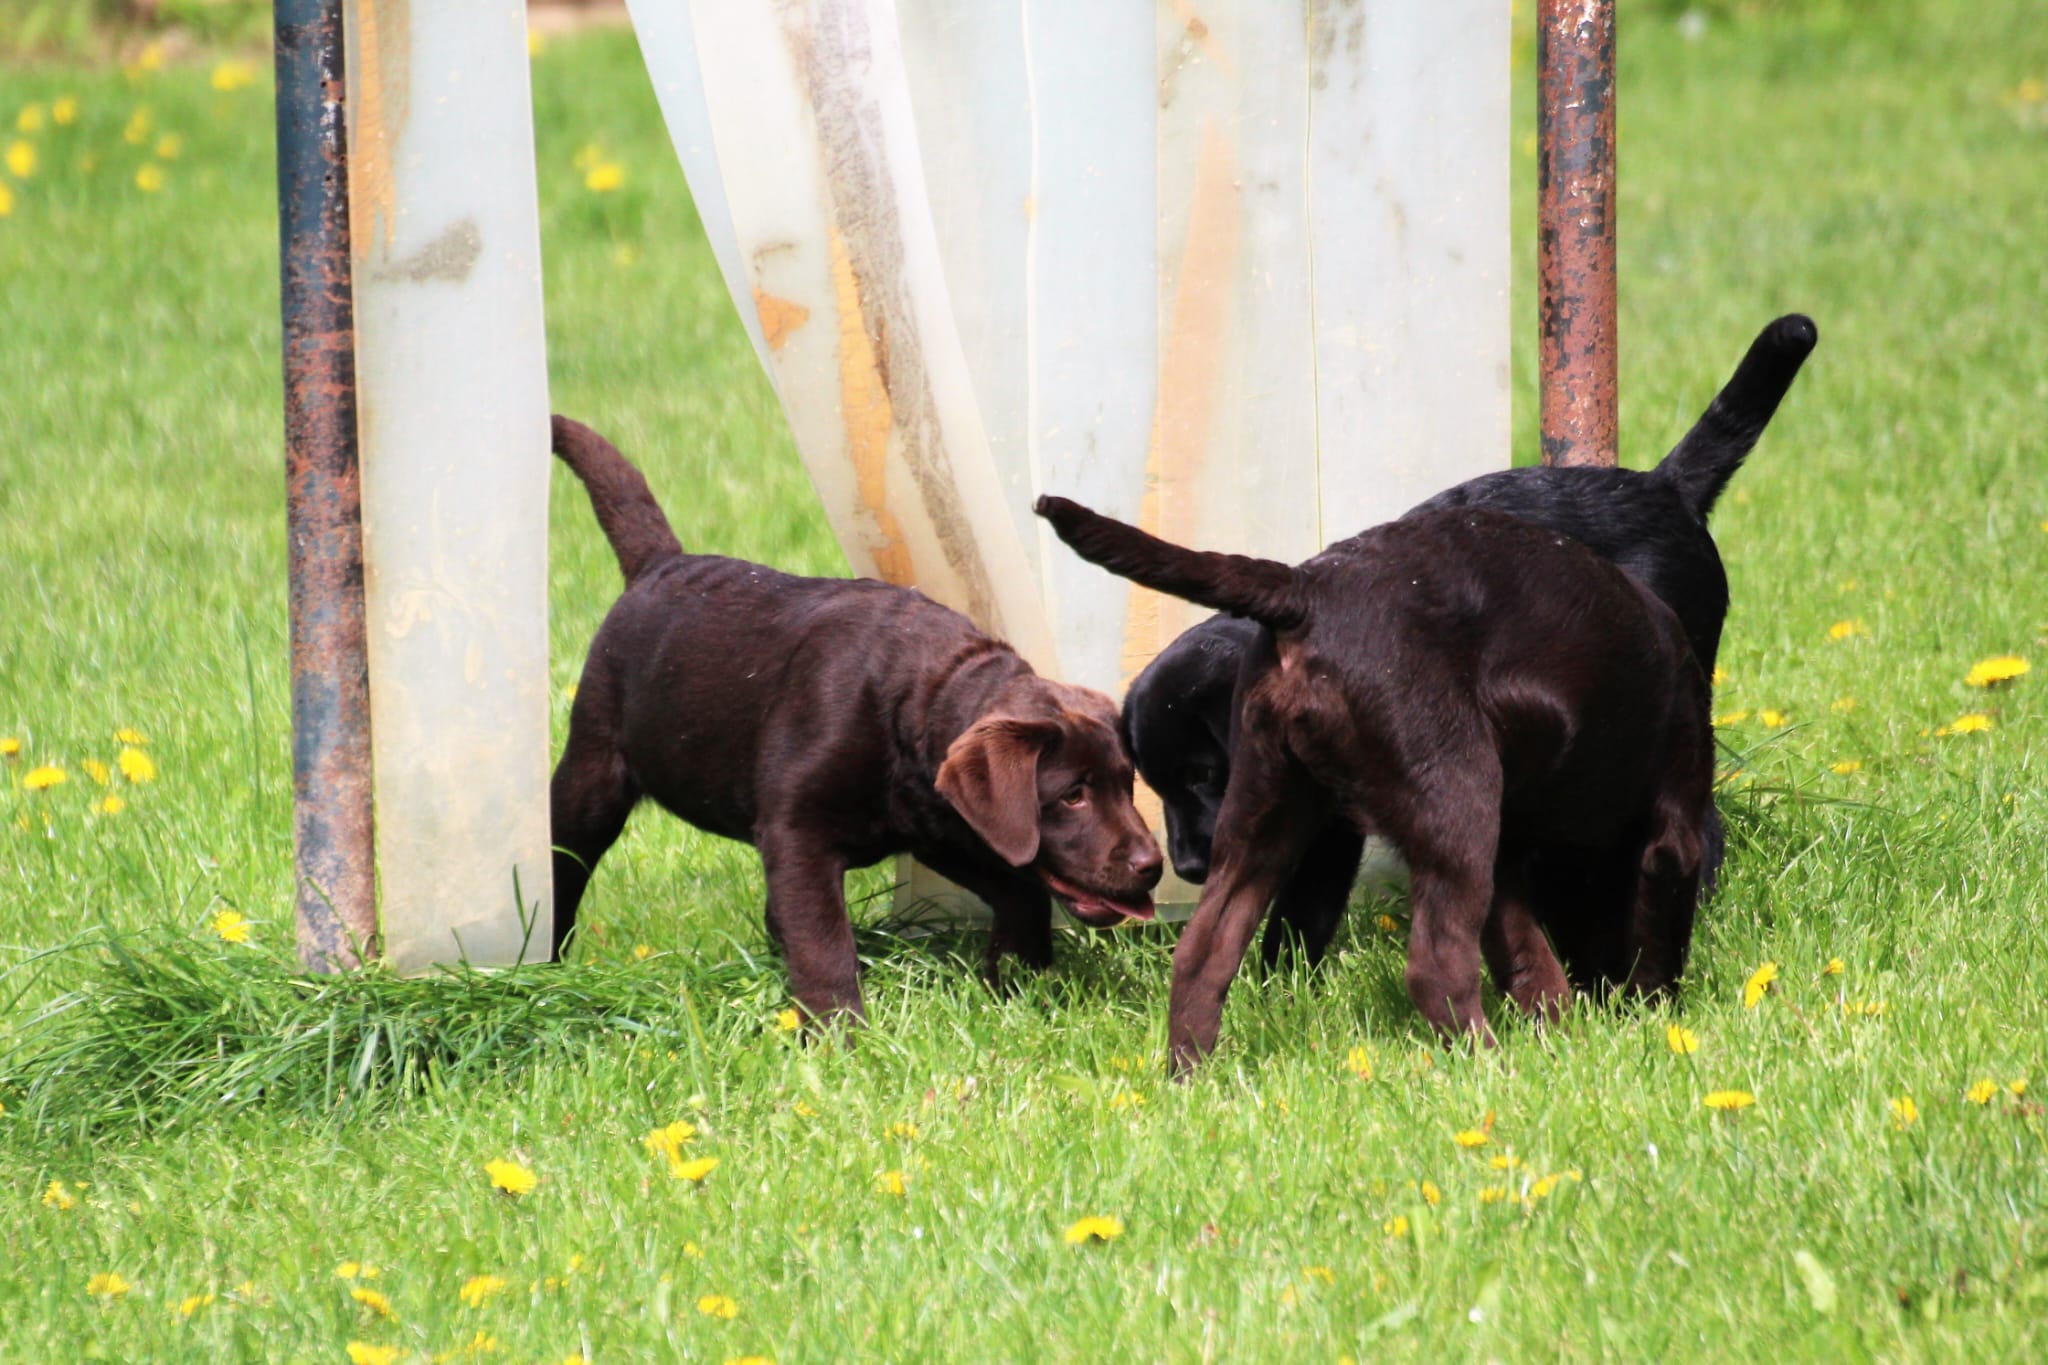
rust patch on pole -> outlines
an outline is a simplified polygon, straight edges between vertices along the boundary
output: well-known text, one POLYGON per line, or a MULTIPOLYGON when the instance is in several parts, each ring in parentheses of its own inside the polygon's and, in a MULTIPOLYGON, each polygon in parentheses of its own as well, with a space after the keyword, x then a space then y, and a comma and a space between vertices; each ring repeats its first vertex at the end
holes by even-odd
POLYGON ((1615 21, 1613 0, 1538 0, 1538 205, 1542 459, 1546 465, 1615 465, 1617 449, 1617 343, 1616 339, 1614 73, 1615 21))
POLYGON ((276 97, 288 513, 297 943, 301 962, 315 971, 346 970, 375 950, 376 912, 372 831, 371 753, 361 534, 341 0, 275 0, 276 97))

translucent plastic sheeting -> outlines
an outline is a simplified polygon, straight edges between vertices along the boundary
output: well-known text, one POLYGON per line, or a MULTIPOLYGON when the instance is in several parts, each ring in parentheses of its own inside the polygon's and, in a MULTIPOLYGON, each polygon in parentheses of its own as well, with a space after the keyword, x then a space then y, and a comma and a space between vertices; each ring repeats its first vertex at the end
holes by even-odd
POLYGON ((364 541, 381 927, 385 956, 403 971, 459 960, 502 966, 522 956, 551 941, 546 591, 548 408, 525 8, 519 0, 474 0, 462 7, 356 0, 348 6, 351 184, 364 541))
POLYGON ((1186 543, 1295 560, 1508 459, 1508 12, 1497 0, 1105 3, 1087 0, 631 0, 644 54, 721 267, 763 354, 812 476, 855 571, 914 584, 1010 638, 1042 669, 1115 693, 1202 611, 1110 578, 1064 551, 1029 514, 1036 494, 1057 491, 1186 543))

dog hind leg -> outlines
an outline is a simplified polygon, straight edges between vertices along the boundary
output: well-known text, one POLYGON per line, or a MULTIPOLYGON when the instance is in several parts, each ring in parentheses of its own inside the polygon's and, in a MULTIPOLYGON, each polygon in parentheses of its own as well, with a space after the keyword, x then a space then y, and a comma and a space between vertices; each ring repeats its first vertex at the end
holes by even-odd
POLYGON ((594 705, 585 707, 580 693, 564 752, 550 783, 550 801, 554 914, 550 960, 560 961, 576 922, 580 902, 598 862, 617 839, 641 795, 616 747, 611 729, 594 705))

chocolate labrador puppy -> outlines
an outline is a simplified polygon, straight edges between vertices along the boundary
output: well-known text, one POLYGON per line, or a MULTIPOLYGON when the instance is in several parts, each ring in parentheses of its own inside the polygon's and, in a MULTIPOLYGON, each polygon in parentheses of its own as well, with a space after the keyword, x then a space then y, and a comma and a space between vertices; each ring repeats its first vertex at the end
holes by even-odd
POLYGON ((1102 694, 1040 678, 1014 651, 915 591, 874 581, 803 578, 721 556, 685 554, 640 473, 595 431, 556 416, 552 448, 584 483, 628 585, 592 641, 551 792, 555 895, 554 954, 559 959, 591 873, 644 795, 698 828, 755 845, 767 879, 767 929, 785 950, 795 997, 812 1018, 862 1013, 856 948, 843 896, 844 872, 905 851, 986 901, 995 913, 987 965, 992 976, 1006 951, 1038 967, 1052 960, 1048 890, 1084 923, 1100 928, 1149 917, 1163 858, 1132 803, 1133 770, 1117 736, 1115 706, 1102 694))
MULTIPOLYGON (((1773 321, 1757 336, 1737 369, 1685 437, 1650 471, 1589 467, 1530 467, 1492 473, 1464 482, 1422 503, 1408 515, 1454 507, 1489 507, 1564 532, 1636 577, 1678 615, 1702 669, 1711 677, 1728 604, 1727 578, 1706 522, 1714 503, 1759 439, 1818 338, 1812 320, 1793 313, 1773 321)), ((1219 615, 1186 631, 1132 681, 1120 715, 1125 741, 1146 781, 1162 798, 1171 862, 1181 878, 1200 884, 1208 875, 1212 839, 1231 768, 1229 735, 1240 662, 1263 628, 1255 621, 1219 615)), ((1298 943, 1311 965, 1320 959, 1340 922, 1359 863, 1363 843, 1341 821, 1311 847, 1278 900, 1261 951, 1269 967, 1289 943, 1298 943)), ((1577 895, 1582 871, 1552 859, 1535 870, 1538 899, 1577 895)), ((1702 897, 1710 896, 1725 844, 1717 811, 1708 808, 1702 897)))
POLYGON ((1199 905, 1175 952, 1168 1046, 1181 1073, 1214 1048, 1224 998, 1260 919, 1315 840, 1333 822, 1390 839, 1409 865, 1413 916, 1406 979, 1413 1003, 1443 1036, 1492 1039, 1479 1006, 1481 956, 1501 989, 1529 1014, 1554 1015, 1572 992, 1557 954, 1643 995, 1670 990, 1687 961, 1714 760, 1707 684, 1679 620, 1654 594, 1573 539, 1493 510, 1453 509, 1414 514, 1334 545, 1297 568, 1266 560, 1181 549, 1063 499, 1041 497, 1036 509, 1082 558, 1157 590, 1262 624, 1239 675, 1232 771, 1215 832, 1213 864, 1199 905), (1598 871, 1580 899, 1541 905, 1529 896, 1531 862, 1555 849, 1598 871))

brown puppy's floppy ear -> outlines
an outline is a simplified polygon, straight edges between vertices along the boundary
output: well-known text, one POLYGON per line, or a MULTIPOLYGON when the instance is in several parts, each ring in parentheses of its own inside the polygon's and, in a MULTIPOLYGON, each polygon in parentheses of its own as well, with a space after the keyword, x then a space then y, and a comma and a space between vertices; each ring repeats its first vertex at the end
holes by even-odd
POLYGON ((1039 844, 1039 803, 1036 782, 1037 765, 1041 752, 1059 736, 1057 723, 995 714, 978 721, 952 743, 937 776, 936 788, 992 850, 1012 866, 1023 867, 1035 859, 1039 844))

